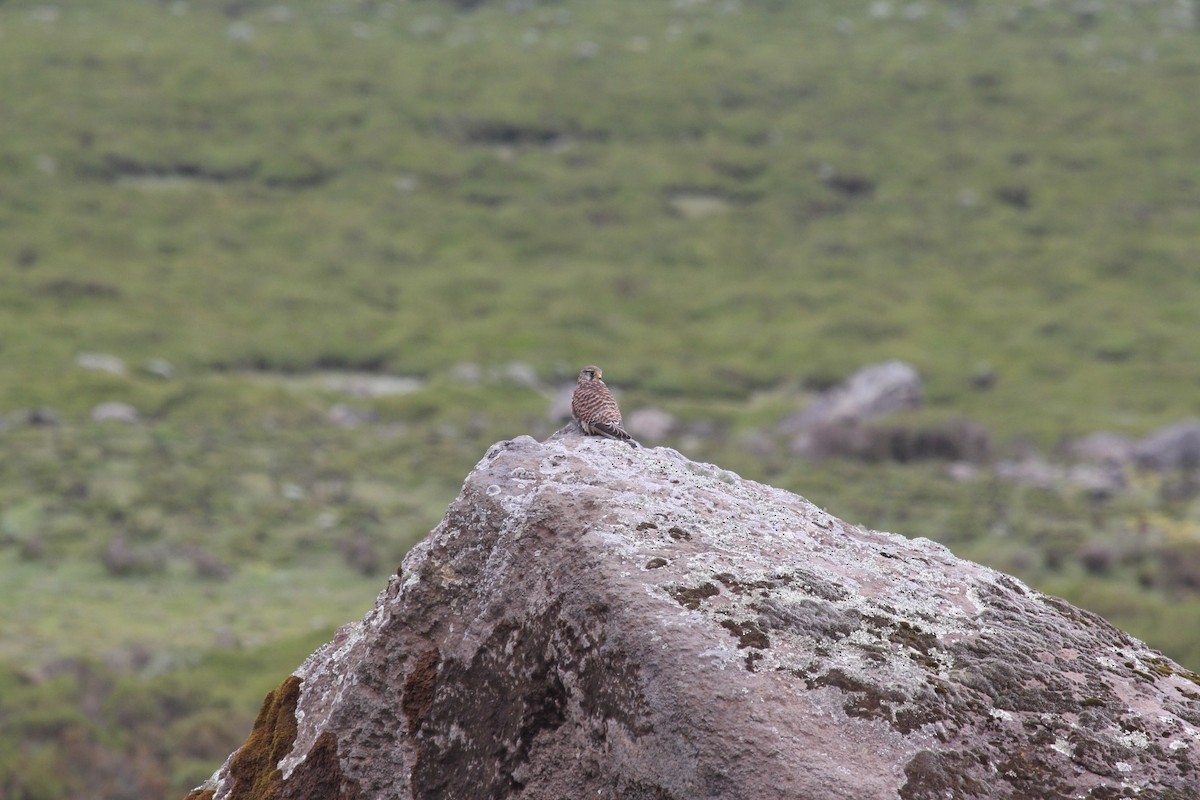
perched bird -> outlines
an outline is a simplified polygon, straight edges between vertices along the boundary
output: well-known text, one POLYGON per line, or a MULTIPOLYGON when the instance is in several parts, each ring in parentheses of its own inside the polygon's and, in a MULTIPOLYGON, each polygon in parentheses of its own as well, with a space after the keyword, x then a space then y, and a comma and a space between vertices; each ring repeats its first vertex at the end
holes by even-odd
POLYGON ((590 364, 581 371, 571 399, 572 414, 579 424, 585 434, 622 440, 627 442, 633 447, 638 447, 637 442, 623 429, 621 415, 617 402, 603 381, 601 369, 590 364))

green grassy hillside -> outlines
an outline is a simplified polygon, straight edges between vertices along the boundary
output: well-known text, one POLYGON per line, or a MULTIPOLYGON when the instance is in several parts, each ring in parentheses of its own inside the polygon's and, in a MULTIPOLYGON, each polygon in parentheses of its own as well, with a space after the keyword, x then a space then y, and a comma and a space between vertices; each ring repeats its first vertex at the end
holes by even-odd
POLYGON ((0 11, 0 595, 0 773, 0 797, 33 798, 177 795, 206 775, 244 737, 260 697, 338 624, 362 614, 407 548, 434 525, 471 466, 495 439, 554 431, 550 402, 585 362, 601 363, 626 408, 661 407, 680 421, 664 445, 802 494, 851 522, 928 537, 1099 612, 1194 669, 1200 666, 1200 493, 1195 476, 1140 474, 1114 499, 1065 485, 1036 488, 996 478, 986 462, 970 480, 951 479, 943 462, 804 461, 791 454, 776 429, 782 419, 862 365, 901 357, 925 378, 927 407, 894 423, 919 428, 969 418, 989 430, 994 458, 1057 450, 1065 440, 1101 429, 1136 436, 1200 412, 1200 104, 1200 21, 1191 5, 1158 0, 1135 3, 660 0, 452 2, 118 0, 82 5, 8 0, 0 11), (412 379, 390 395, 345 389, 362 372, 412 379), (91 409, 110 400, 132 405, 139 422, 94 422, 91 409), (115 355, 125 369, 81 367, 80 354, 115 355))

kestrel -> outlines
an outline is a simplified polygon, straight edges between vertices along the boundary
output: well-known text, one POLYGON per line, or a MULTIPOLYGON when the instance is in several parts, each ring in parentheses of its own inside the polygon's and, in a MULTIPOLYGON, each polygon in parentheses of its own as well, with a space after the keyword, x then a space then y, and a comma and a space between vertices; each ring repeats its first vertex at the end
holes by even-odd
POLYGON ((590 364, 580 372, 578 382, 571 399, 572 414, 579 424, 585 434, 627 441, 633 448, 639 446, 623 428, 621 415, 617 402, 603 381, 601 369, 590 364))

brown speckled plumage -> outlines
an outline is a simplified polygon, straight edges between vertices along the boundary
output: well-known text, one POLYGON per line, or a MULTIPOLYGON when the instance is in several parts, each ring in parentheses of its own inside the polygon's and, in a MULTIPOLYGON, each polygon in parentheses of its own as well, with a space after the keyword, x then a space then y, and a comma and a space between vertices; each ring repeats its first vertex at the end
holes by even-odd
POLYGON ((589 365, 582 370, 571 400, 572 413, 585 434, 623 440, 635 447, 639 446, 623 428, 620 410, 615 399, 601 378, 602 372, 597 366, 589 365))

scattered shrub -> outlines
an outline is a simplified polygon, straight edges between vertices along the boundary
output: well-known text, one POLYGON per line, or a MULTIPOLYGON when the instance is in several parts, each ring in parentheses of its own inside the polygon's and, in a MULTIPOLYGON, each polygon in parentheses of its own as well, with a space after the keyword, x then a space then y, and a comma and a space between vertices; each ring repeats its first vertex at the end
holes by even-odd
POLYGON ((19 545, 19 555, 23 560, 34 561, 44 558, 46 554, 46 545, 44 540, 41 536, 33 535, 20 540, 19 545))
POLYGON ((155 548, 139 548, 130 544, 124 536, 119 535, 112 538, 105 547, 101 558, 107 572, 114 577, 126 577, 159 573, 165 570, 167 561, 164 552, 155 548))
POLYGON ((978 462, 985 460, 990 450, 990 436, 983 426, 967 420, 957 420, 919 425, 865 424, 851 420, 839 420, 815 425, 806 432, 806 452, 819 457, 837 456, 858 458, 873 461, 892 461, 903 463, 927 460, 967 461, 978 462))
POLYGON ((370 575, 377 574, 381 568, 381 559, 378 549, 370 536, 363 532, 355 532, 342 539, 339 543, 339 548, 347 565, 356 571, 364 575, 370 575))
POLYGON ((1165 542, 1158 551, 1158 569, 1156 575, 1156 581, 1158 585, 1172 592, 1200 593, 1200 541, 1165 542))
POLYGON ((1090 574, 1103 575, 1110 573, 1117 559, 1116 549, 1109 543, 1103 542, 1089 542, 1082 547, 1078 553, 1078 560, 1090 574))
POLYGON ((23 679, 8 671, 0 675, 0 717, 6 723, 0 727, 0 796, 16 798, 106 798, 110 800, 141 800, 152 797, 168 797, 185 789, 168 778, 175 763, 187 763, 189 757, 200 757, 217 764, 243 737, 249 722, 249 714, 232 714, 195 685, 187 686, 171 675, 149 681, 115 671, 89 660, 60 661, 36 676, 23 679))
POLYGON ((227 580, 234 570, 231 566, 204 549, 196 547, 189 554, 189 559, 197 576, 204 579, 222 581, 227 580))
POLYGON ((921 460, 942 460, 979 462, 986 459, 990 448, 990 438, 986 429, 977 423, 965 420, 953 420, 946 422, 916 427, 873 426, 869 437, 868 452, 876 458, 886 458, 903 463, 921 460))

